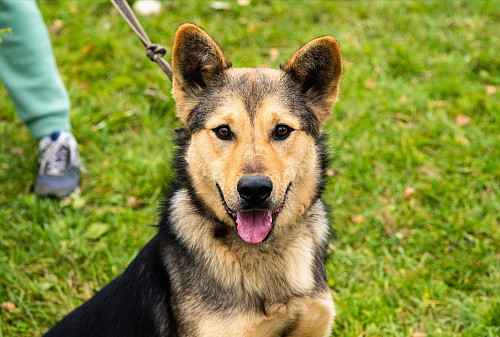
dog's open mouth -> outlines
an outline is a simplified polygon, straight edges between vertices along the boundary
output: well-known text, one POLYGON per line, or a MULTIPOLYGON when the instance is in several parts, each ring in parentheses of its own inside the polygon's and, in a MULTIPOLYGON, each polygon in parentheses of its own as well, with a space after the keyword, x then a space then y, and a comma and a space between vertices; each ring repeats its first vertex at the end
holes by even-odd
POLYGON ((236 223, 236 227, 239 237, 245 242, 255 244, 264 242, 270 238, 273 231, 276 218, 283 209, 287 199, 290 186, 286 190, 282 203, 277 209, 273 210, 234 211, 229 208, 226 202, 219 186, 217 186, 219 190, 223 205, 227 212, 236 223))

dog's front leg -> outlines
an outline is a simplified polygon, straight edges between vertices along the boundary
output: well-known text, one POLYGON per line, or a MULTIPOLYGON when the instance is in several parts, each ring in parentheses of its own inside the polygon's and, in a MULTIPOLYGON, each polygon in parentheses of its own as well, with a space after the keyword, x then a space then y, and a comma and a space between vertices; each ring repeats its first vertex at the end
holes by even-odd
POLYGON ((308 299, 301 303, 302 308, 298 312, 295 328, 286 335, 288 337, 326 337, 331 335, 331 328, 335 314, 334 306, 330 291, 326 290, 321 296, 308 299))

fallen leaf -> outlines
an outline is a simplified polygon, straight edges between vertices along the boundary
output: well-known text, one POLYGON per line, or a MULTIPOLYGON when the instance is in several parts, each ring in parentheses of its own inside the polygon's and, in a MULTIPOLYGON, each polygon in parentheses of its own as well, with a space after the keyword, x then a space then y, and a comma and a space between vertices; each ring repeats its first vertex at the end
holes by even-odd
POLYGON ((438 174, 438 172, 434 170, 433 170, 423 166, 418 169, 418 171, 419 171, 426 174, 430 176, 437 176, 438 174))
POLYGON ((1 306, 2 306, 2 308, 9 312, 12 312, 17 309, 16 305, 12 302, 3 302, 1 306))
POLYGON ((229 2, 217 1, 210 1, 210 7, 217 10, 228 10, 231 8, 231 4, 229 2))
POLYGON ((128 198, 127 201, 129 205, 135 208, 136 207, 140 204, 139 203, 138 199, 132 196, 128 198))
POLYGON ((134 11, 144 16, 148 16, 160 13, 161 9, 161 4, 159 1, 153 0, 139 0, 134 3, 133 6, 134 11))
POLYGON ((435 106, 438 107, 438 108, 447 106, 448 102, 443 100, 435 102, 435 106))
POLYGON ((60 29, 64 26, 64 22, 62 20, 58 19, 57 18, 54 22, 53 26, 54 24, 54 28, 55 27, 59 29, 60 29))
POLYGON ((396 120, 403 120, 403 115, 401 113, 397 113, 393 115, 393 118, 396 120))
POLYGON ((247 26, 247 30, 248 32, 252 32, 256 30, 257 30, 257 26, 255 24, 251 23, 250 22, 247 26))
POLYGON ((424 322, 422 321, 420 321, 419 325, 419 329, 417 330, 422 331, 424 330, 424 322))
POLYGON ((497 90, 497 87, 493 86, 488 86, 487 85, 486 90, 487 95, 491 95, 497 92, 498 88, 497 90))
POLYGON ((373 79, 368 79, 365 83, 367 87, 372 88, 370 89, 374 89, 377 85, 377 82, 373 79))
POLYGON ((461 114, 460 114, 456 116, 456 122, 459 127, 462 127, 466 125, 471 123, 471 118, 465 115, 461 114))
POLYGON ((90 84, 89 83, 84 81, 84 82, 81 83, 80 88, 83 90, 87 90, 91 88, 90 84))
POLYGON ((355 223, 360 223, 364 222, 364 218, 363 215, 362 215, 358 214, 360 215, 355 215, 351 217, 351 220, 355 223))
POLYGON ((59 35, 61 32, 63 25, 64 27, 64 23, 62 20, 58 19, 56 19, 53 24, 48 27, 49 32, 54 35, 59 35))
POLYGON ((252 0, 238 0, 237 3, 240 6, 246 6, 250 5, 251 1, 252 0))
POLYGON ((409 198, 415 195, 416 192, 414 188, 410 187, 407 187, 404 192, 402 197, 409 198))
POLYGON ((92 44, 88 44, 86 45, 82 48, 82 52, 84 56, 86 56, 90 54, 95 47, 96 46, 92 44))
POLYGON ((425 337, 428 335, 424 332, 414 332, 412 335, 412 337, 425 337))
POLYGON ((12 147, 10 151, 11 151, 11 154, 19 156, 22 156, 23 155, 23 151, 22 148, 18 147, 12 147))
POLYGON ((48 29, 49 33, 55 35, 59 35, 60 33, 60 29, 56 28, 56 27, 52 25, 48 27, 48 29))
POLYGON ((334 170, 328 169, 326 173, 327 173, 328 176, 333 177, 337 175, 337 174, 334 170))
POLYGON ((273 48, 269 50, 270 57, 270 61, 273 62, 275 62, 279 57, 280 53, 278 49, 274 48, 273 48))

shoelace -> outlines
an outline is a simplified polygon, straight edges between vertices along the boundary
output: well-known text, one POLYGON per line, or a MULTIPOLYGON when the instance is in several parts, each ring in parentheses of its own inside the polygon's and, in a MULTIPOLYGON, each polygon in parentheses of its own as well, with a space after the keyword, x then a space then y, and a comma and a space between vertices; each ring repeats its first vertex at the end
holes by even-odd
POLYGON ((58 176, 63 176, 66 168, 66 163, 72 167, 81 169, 81 164, 79 159, 78 150, 72 142, 62 135, 60 135, 57 140, 51 142, 46 149, 42 151, 39 159, 40 167, 39 173, 58 176), (69 163, 68 160, 68 155, 69 157, 69 163))

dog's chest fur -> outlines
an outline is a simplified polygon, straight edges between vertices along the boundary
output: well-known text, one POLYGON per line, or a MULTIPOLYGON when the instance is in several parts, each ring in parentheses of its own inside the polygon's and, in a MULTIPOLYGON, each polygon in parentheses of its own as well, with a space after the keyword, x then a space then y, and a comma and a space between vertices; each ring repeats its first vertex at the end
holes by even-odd
POLYGON ((250 246, 242 242, 232 230, 223 237, 214 239, 217 224, 197 213, 192 205, 187 191, 181 190, 172 198, 169 224, 180 240, 184 251, 172 254, 177 247, 165 247, 165 263, 167 270, 171 271, 172 299, 181 335, 196 336, 325 336, 333 314, 333 304, 326 280, 314 275, 325 275, 323 250, 328 238, 328 228, 322 203, 318 201, 310 210, 308 215, 297 225, 275 233, 276 239, 259 246, 250 246), (190 284, 189 279, 197 279, 196 283, 190 284), (173 261, 169 256, 180 257, 173 261), (315 327, 311 330, 314 321, 315 327))

